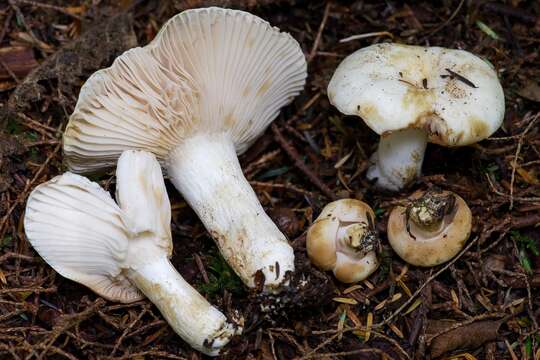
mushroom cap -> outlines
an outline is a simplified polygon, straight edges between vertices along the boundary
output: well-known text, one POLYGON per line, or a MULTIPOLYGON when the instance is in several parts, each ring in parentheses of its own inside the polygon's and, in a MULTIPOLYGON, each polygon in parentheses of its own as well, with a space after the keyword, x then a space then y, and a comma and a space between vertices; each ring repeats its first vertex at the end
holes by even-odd
POLYGON ((364 202, 354 199, 342 199, 330 203, 325 206, 321 213, 308 230, 306 244, 308 255, 312 263, 319 268, 326 271, 333 270, 334 274, 339 281, 346 283, 361 281, 375 271, 378 266, 377 256, 373 250, 365 256, 361 257, 338 240, 347 226, 359 223, 374 223, 375 216, 371 208, 364 202))
POLYGON ((369 127, 380 135, 390 132, 410 128, 424 129, 427 133, 429 141, 446 146, 459 146, 472 144, 488 137, 499 128, 503 120, 505 107, 503 90, 492 66, 480 58, 466 51, 434 47, 413 46, 389 43, 382 43, 363 48, 346 57, 336 70, 328 86, 328 95, 331 103, 346 115, 359 115, 369 127))
POLYGON ((77 104, 64 134, 64 151, 68 166, 75 172, 92 172, 113 166, 123 150, 142 149, 153 152, 162 164, 167 160, 169 153, 185 139, 196 133, 228 133, 238 153, 245 151, 249 146, 279 114, 280 108, 289 103, 303 88, 307 74, 306 60, 297 41, 260 18, 243 11, 212 7, 185 11, 168 20, 153 41, 145 47, 128 50, 114 61, 112 66, 94 73, 82 87, 77 104))
POLYGON ((155 249, 159 252, 170 255, 172 246, 170 230, 170 206, 159 164, 151 153, 128 151, 120 157, 117 173, 118 185, 117 194, 121 207, 117 205, 108 193, 97 184, 84 177, 68 172, 36 187, 29 196, 25 212, 24 225, 27 238, 36 250, 50 266, 63 276, 86 286, 101 296, 110 300, 128 303, 142 299, 144 295, 125 278, 123 270, 132 264, 132 253, 143 241, 147 249, 155 249))
POLYGON ((128 303, 144 298, 143 294, 129 282, 122 272, 120 265, 127 257, 130 234, 129 221, 108 193, 97 184, 81 176, 68 172, 36 187, 30 195, 27 203, 24 221, 26 236, 34 248, 51 267, 63 276, 86 286, 104 298, 114 301, 128 303))
MULTIPOLYGON (((390 244, 395 252, 405 261, 413 265, 427 267, 439 265, 453 258, 464 246, 470 235, 472 224, 472 214, 469 208, 463 199, 458 195, 448 191, 443 191, 441 195, 446 196, 450 194, 455 196, 455 203, 454 210, 449 214, 445 216, 439 229, 433 232, 429 232, 421 229, 411 221, 410 224, 410 231, 417 239, 412 238, 406 227, 406 208, 402 206, 397 206, 391 211, 388 222, 387 233, 390 244)), ((411 199, 419 198, 423 192, 419 191, 414 193, 411 197, 411 199)))

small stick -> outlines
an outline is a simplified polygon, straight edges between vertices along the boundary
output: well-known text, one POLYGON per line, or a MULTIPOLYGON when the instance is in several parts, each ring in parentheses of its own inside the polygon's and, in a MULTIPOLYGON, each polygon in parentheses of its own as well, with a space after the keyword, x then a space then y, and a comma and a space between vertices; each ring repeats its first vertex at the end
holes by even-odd
POLYGON ((522 147, 524 138, 525 136, 535 123, 540 115, 538 112, 532 119, 527 126, 519 138, 518 143, 512 164, 512 169, 510 187, 510 202, 509 209, 512 210, 514 202, 514 190, 515 174, 517 166, 518 157, 522 147))
POLYGON ((459 254, 442 268, 434 274, 429 277, 413 294, 408 300, 404 303, 393 313, 387 318, 383 321, 372 326, 374 328, 379 328, 390 323, 393 319, 401 313, 405 308, 409 306, 425 287, 429 284, 443 272, 447 270, 451 266, 458 260, 462 257, 462 255, 466 252, 477 242, 479 238, 475 237, 459 254))
POLYGON ((276 140, 285 151, 291 156, 294 161, 295 165, 308 177, 312 183, 318 187, 329 199, 333 200, 337 200, 337 197, 327 185, 312 172, 303 161, 300 155, 294 147, 286 140, 276 124, 274 122, 271 127, 276 140))
POLYGON ((311 62, 316 55, 317 49, 318 49, 323 30, 326 24, 329 13, 330 8, 332 4, 331 2, 327 2, 324 12, 322 21, 321 22, 316 37, 309 55, 307 61, 308 63, 311 62))
POLYGON ((371 37, 382 36, 387 36, 391 38, 392 39, 394 38, 393 34, 387 31, 381 31, 377 32, 373 32, 361 34, 353 35, 339 40, 340 43, 344 43, 352 41, 371 37))
POLYGON ((194 256, 195 261, 200 272, 202 276, 204 281, 206 284, 210 283, 209 278, 203 263, 202 260, 199 255, 195 253, 194 256))

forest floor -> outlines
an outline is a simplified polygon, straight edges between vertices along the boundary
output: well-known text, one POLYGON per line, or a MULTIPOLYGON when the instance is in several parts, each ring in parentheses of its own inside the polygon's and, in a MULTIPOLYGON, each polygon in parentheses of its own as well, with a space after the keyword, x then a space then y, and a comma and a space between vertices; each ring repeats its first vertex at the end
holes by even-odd
MULTIPOLYGON (((80 87, 92 72, 109 65, 114 58, 130 47, 147 44, 167 19, 187 8, 217 5, 248 10, 287 32, 300 42, 308 62, 308 80, 305 89, 264 134, 240 159, 245 173, 263 205, 295 248, 298 271, 309 285, 291 293, 288 305, 272 316, 260 312, 261 295, 247 291, 220 256, 206 230, 175 189, 167 182, 173 213, 174 264, 184 277, 223 311, 239 310, 247 321, 244 335, 234 339, 226 356, 231 359, 432 359, 540 359, 540 141, 540 2, 515 0, 496 2, 455 0, 402 2, 398 1, 274 1, 270 0, 106 1, 98 0, 48 1, 8 0, 0 4, 0 359, 199 359, 203 356, 188 347, 168 326, 154 306, 146 300, 130 304, 109 303, 81 285, 65 279, 49 267, 29 245, 23 230, 24 208, 28 194, 37 185, 65 171, 60 138, 76 102, 80 87), (378 136, 357 117, 342 116, 328 101, 326 90, 330 78, 342 58, 359 48, 390 40, 407 44, 465 49, 489 60, 498 71, 506 96, 506 113, 503 126, 490 138, 472 146, 449 148, 428 144, 422 175, 411 187, 397 194, 378 191, 365 177, 370 155, 376 148, 378 136), (467 201, 475 218, 468 248, 449 263, 426 269, 406 265, 389 247, 385 229, 390 209, 415 191, 437 187, 455 192, 467 201), (353 286, 336 283, 331 273, 319 272, 308 263, 305 246, 306 230, 328 201, 346 197, 361 199, 373 207, 382 245, 381 266, 368 280, 353 286), (345 41, 339 40, 364 34, 361 38, 345 41)), ((113 192, 114 177, 110 173, 92 179, 113 192)))

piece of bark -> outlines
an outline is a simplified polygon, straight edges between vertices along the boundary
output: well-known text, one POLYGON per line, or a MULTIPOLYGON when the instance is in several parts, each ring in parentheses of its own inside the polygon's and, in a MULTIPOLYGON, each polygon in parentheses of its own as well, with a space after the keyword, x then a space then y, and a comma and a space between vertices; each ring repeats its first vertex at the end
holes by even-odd
MULTIPOLYGON (((464 325, 452 330, 442 333, 431 340, 430 350, 432 358, 436 358, 446 353, 456 349, 473 349, 478 347, 487 342, 495 340, 498 334, 502 321, 484 320, 486 321, 479 321, 464 325)), ((451 320, 429 320, 427 331, 428 337, 434 336, 439 333, 456 325, 458 322, 451 320)))
POLYGON ((22 111, 41 101, 50 92, 46 87, 53 83, 58 92, 65 95, 58 98, 72 98, 72 94, 77 94, 81 83, 92 73, 99 69, 110 65, 115 58, 126 50, 137 45, 137 40, 132 26, 133 22, 129 14, 123 13, 94 24, 80 36, 71 42, 63 46, 52 55, 47 58, 18 85, 9 98, 6 109, 0 117, 0 130, 4 127, 9 116, 16 116, 17 112, 22 111))
POLYGON ((14 74, 18 79, 22 79, 31 71, 39 65, 34 56, 34 52, 31 48, 20 46, 8 47, 0 48, 0 80, 13 79, 12 74, 14 74))

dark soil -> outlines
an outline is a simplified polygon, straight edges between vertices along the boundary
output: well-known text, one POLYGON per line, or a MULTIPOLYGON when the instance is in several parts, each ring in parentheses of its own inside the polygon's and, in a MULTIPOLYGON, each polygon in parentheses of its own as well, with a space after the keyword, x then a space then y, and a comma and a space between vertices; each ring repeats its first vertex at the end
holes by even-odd
MULTIPOLYGON (((62 164, 61 135, 76 102, 79 87, 92 72, 108 65, 125 49, 151 40, 163 22, 183 9, 217 4, 249 10, 291 34, 300 42, 310 64, 306 89, 240 160, 264 207, 288 237, 297 254, 297 271, 286 305, 269 315, 259 312, 261 302, 273 301, 248 292, 223 261, 201 223, 172 186, 167 185, 173 208, 174 264, 185 278, 225 312, 239 310, 246 319, 246 333, 232 342, 227 357, 233 359, 422 359, 440 356, 455 359, 540 359, 540 231, 540 88, 540 4, 535 1, 510 0, 503 2, 448 0, 432 2, 348 1, 329 3, 322 1, 235 0, 211 1, 43 1, 9 0, 0 5, 0 359, 195 359, 202 358, 175 335, 148 300, 126 305, 107 302, 82 286, 59 276, 39 257, 26 240, 23 227, 24 207, 29 192, 37 185, 66 170, 62 164), (342 116, 327 100, 326 86, 337 65, 351 51, 375 43, 392 39, 397 42, 465 49, 486 58, 498 69, 507 100, 504 126, 491 138, 473 146, 452 149, 429 144, 421 179, 398 195, 379 192, 365 178, 369 155, 375 150, 378 138, 359 118, 342 116), (452 262, 428 270, 405 265, 389 248, 385 233, 387 217, 393 206, 416 190, 436 187, 456 192, 467 201, 475 217, 469 248, 452 262), (305 231, 324 205, 335 198, 360 198, 374 207, 383 248, 381 268, 366 281, 352 287, 335 282, 334 278, 311 267, 305 255, 305 231), (387 32, 340 44, 339 39, 374 32, 387 32)), ((113 191, 114 177, 108 174, 93 179, 113 191)))

